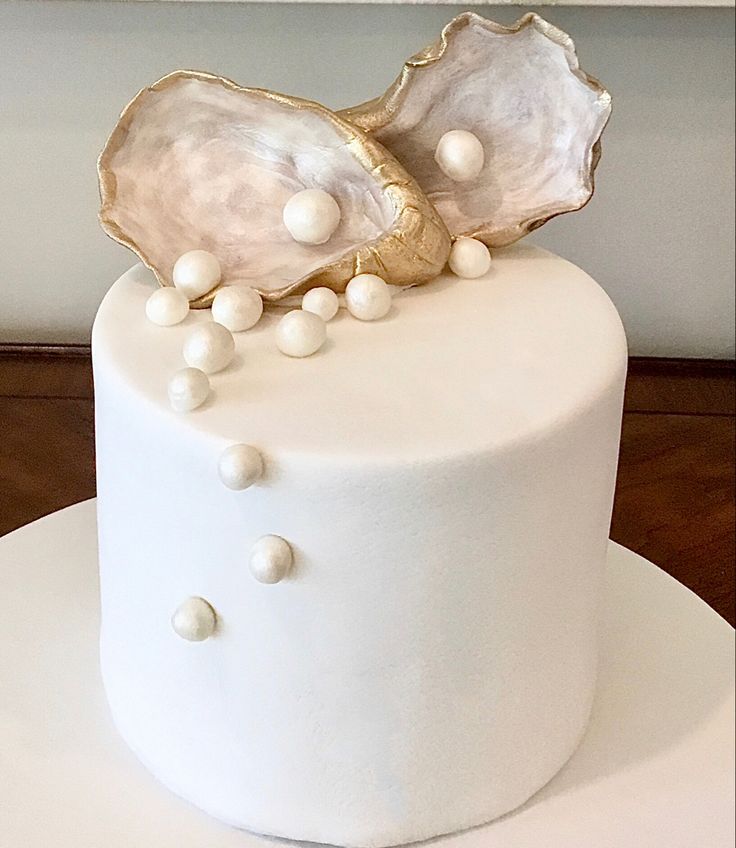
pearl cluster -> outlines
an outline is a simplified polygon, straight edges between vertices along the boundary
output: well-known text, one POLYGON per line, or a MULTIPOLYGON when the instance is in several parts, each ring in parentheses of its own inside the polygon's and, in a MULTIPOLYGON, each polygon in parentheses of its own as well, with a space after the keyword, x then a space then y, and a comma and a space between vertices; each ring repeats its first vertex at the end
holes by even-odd
MULTIPOLYGON (((483 169, 485 162, 485 153, 482 143, 474 133, 464 130, 454 129, 443 134, 437 144, 434 157, 439 169, 453 182, 465 182, 476 178, 483 169)), ((453 273, 462 278, 471 279, 483 276, 490 268, 491 256, 487 246, 477 239, 461 237, 454 240, 448 262, 449 266, 453 273)))
MULTIPOLYGON (((338 313, 339 299, 335 292, 325 286, 309 290, 303 297, 301 308, 290 311, 280 321, 276 330, 276 344, 281 352, 291 357, 302 358, 310 356, 318 351, 327 339, 326 324, 338 313)), ((352 278, 346 287, 345 299, 348 312, 354 317, 364 321, 373 321, 384 317, 391 310, 392 300, 390 288, 381 277, 371 274, 361 274, 352 278)))
MULTIPOLYGON (((235 357, 235 341, 232 334, 252 328, 264 313, 261 296, 247 285, 231 284, 216 291, 212 305, 213 322, 194 326, 184 341, 182 354, 187 366, 173 374, 167 387, 170 405, 176 412, 188 412, 204 404, 210 393, 209 376, 225 369, 235 357)), ((164 328, 180 323, 188 316, 190 301, 213 291, 221 282, 221 267, 216 257, 204 250, 192 250, 178 258, 172 271, 173 287, 159 289, 148 298, 145 309, 149 321, 164 328)), ((329 288, 320 287, 309 290, 303 297, 301 307, 284 314, 276 328, 276 346, 288 357, 305 358, 317 352, 327 340, 326 324, 336 316, 340 307, 337 294, 329 288)), ((308 190, 294 195, 284 209, 284 222, 294 239, 307 244, 321 244, 328 240, 340 222, 340 210, 333 198, 317 190, 308 190)), ((363 273, 351 278, 344 293, 347 312, 360 321, 375 321, 387 316, 392 306, 390 286, 378 275, 363 273)), ((450 179, 464 180, 478 174, 483 165, 483 150, 475 135, 453 130, 440 139, 435 159, 450 179)), ((234 491, 243 491, 258 482, 264 474, 264 460, 257 448, 247 444, 232 444, 221 453, 216 470, 223 485, 234 491)), ((290 544, 278 535, 266 535, 254 542, 249 559, 251 573, 258 582, 270 585, 284 580, 293 566, 293 553, 290 544)), ((209 601, 195 595, 180 603, 170 621, 175 634, 188 641, 204 641, 216 633, 218 616, 209 601)), ((477 239, 462 237, 453 242, 448 263, 455 275, 475 279, 487 273, 492 259, 487 247, 477 239)))
MULTIPOLYGON (((257 582, 264 584, 277 584, 287 577, 293 566, 293 551, 288 542, 279 536, 270 534, 261 537, 252 546, 249 559, 249 567, 252 575, 257 582)), ((191 642, 202 642, 215 635, 218 625, 218 616, 212 605, 205 598, 194 596, 186 599, 177 607, 171 618, 172 629, 182 639, 191 642)))
MULTIPOLYGON (((263 303, 259 294, 248 285, 235 283, 216 290, 212 306, 213 323, 198 325, 191 330, 184 341, 182 355, 187 367, 176 372, 169 380, 168 394, 171 407, 177 412, 189 412, 201 406, 208 398, 211 388, 209 376, 225 369, 233 360, 235 353, 235 341, 232 334, 250 329, 257 323, 263 312, 263 303)), ((164 287, 151 294, 146 303, 145 312, 150 321, 159 326, 166 327, 181 323, 189 313, 191 300, 210 293, 222 283, 222 273, 220 263, 214 255, 204 250, 190 250, 181 255, 174 264, 172 272, 173 287, 164 287)))
MULTIPOLYGON (((259 321, 263 312, 261 296, 247 285, 232 284, 220 288, 222 276, 218 259, 204 250, 194 250, 182 255, 175 264, 172 275, 174 286, 160 289, 149 297, 145 309, 148 320, 161 327, 172 326, 186 320, 191 301, 216 289, 212 304, 212 323, 198 323, 184 339, 182 355, 186 365, 171 377, 168 386, 169 405, 177 412, 188 412, 202 405, 211 393, 210 376, 224 370, 233 361, 236 345, 232 334, 250 329, 259 321)), ((326 324, 336 316, 340 306, 337 294, 329 288, 319 287, 306 292, 300 308, 292 310, 282 317, 276 328, 276 346, 286 355, 296 358, 307 357, 317 352, 327 340, 326 324)), ((305 243, 320 244, 329 239, 339 223, 339 208, 333 199, 323 192, 306 191, 294 196, 284 211, 284 222, 294 238, 305 243)), ((392 301, 390 288, 381 277, 371 274, 358 274, 346 286, 345 299, 348 312, 360 321, 375 321, 389 313, 392 301)), ((233 444, 223 450, 217 463, 217 473, 223 485, 234 491, 247 490, 264 476, 264 458, 256 447, 246 444, 233 444)), ((261 537, 252 546, 248 563, 253 579, 264 584, 275 584, 285 579, 293 567, 293 552, 290 544, 280 536, 270 534, 261 537)), ((205 641, 217 633, 218 618, 214 608, 205 598, 193 596, 183 600, 171 617, 172 630, 182 639, 192 642, 205 641)))

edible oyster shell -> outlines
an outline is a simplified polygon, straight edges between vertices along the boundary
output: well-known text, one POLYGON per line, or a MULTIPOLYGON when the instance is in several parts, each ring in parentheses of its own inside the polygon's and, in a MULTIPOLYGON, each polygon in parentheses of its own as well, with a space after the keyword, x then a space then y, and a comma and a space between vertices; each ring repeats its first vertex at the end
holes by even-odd
MULTIPOLYGON (((98 161, 102 205, 99 220, 111 237, 134 250, 163 285, 170 285, 173 264, 182 253, 199 247, 217 255, 223 270, 223 282, 248 282, 267 300, 275 300, 323 285, 340 292, 354 275, 366 272, 379 274, 389 283, 405 285, 425 282, 440 273, 449 253, 450 238, 443 223, 414 180, 381 145, 321 105, 259 89, 240 88, 234 82, 203 73, 179 70, 140 92, 123 112, 98 161), (341 209, 341 223, 326 245, 308 245, 294 241, 283 224, 282 211, 287 199, 304 188, 320 188, 334 196, 341 209)), ((210 292, 192 305, 208 306, 215 292, 210 292)))
POLYGON ((556 215, 583 207, 594 192, 593 174, 600 155, 599 139, 611 112, 611 98, 598 82, 580 70, 571 38, 532 12, 510 27, 504 27, 470 12, 461 14, 445 27, 438 41, 407 61, 399 77, 383 96, 339 113, 384 144, 413 175, 440 213, 452 234, 476 237, 490 246, 507 246, 556 215), (437 144, 444 133, 455 128, 473 132, 483 144, 486 161, 478 178, 468 183, 456 183, 444 174, 433 158, 437 144))

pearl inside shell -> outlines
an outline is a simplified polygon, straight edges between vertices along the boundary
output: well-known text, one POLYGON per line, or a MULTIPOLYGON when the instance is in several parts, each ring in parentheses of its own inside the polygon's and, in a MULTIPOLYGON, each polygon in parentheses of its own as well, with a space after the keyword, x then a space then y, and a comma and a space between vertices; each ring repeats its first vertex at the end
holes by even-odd
POLYGON ((276 329, 276 344, 281 352, 291 357, 301 358, 309 356, 318 351, 324 343, 327 337, 325 322, 317 315, 312 312, 297 309, 289 312, 281 319, 276 329))
POLYGON ((192 250, 181 255, 175 262, 172 273, 172 279, 175 287, 181 291, 189 300, 193 300, 209 292, 219 284, 221 277, 221 268, 218 259, 210 252, 203 250, 192 250))
POLYGON ((448 262, 451 270, 459 277, 471 279, 482 276, 489 270, 491 263, 491 254, 486 245, 477 239, 463 237, 457 239, 452 246, 448 262))
POLYGON ((217 616, 211 605, 201 597, 190 597, 177 607, 171 619, 171 625, 177 635, 188 641, 204 641, 214 634, 217 623, 217 616))
POLYGON ((370 321, 377 320, 385 316, 390 311, 392 300, 391 292, 385 281, 377 275, 369 274, 360 274, 353 278, 346 287, 345 296, 348 310, 355 317, 364 321, 370 321))
POLYGON ((326 243, 338 227, 341 216, 340 208, 334 198, 326 192, 320 189, 305 189, 293 195, 286 203, 283 210, 283 222, 294 240, 301 243, 317 245, 326 243))
POLYGON ((337 294, 331 289, 324 287, 320 287, 309 290, 304 296, 302 302, 302 309, 313 313, 319 316, 323 321, 328 322, 337 314, 339 307, 339 300, 337 294))
POLYGON ((227 328, 220 324, 213 322, 201 324, 192 330, 185 340, 183 348, 183 355, 187 364, 208 374, 215 373, 225 368, 232 361, 235 351, 235 344, 233 336, 227 328))
POLYGON ((263 475, 263 461, 260 452, 254 447, 244 444, 235 444, 224 450, 220 457, 218 465, 218 471, 220 478, 224 485, 233 490, 244 490, 257 481, 263 475))
POLYGON ((285 578, 292 566, 293 556, 291 548, 287 541, 277 535, 266 535, 257 540, 252 549, 250 559, 250 570, 257 581, 266 584, 276 584, 285 578))
POLYGON ((212 316, 214 321, 224 326, 231 332, 241 332, 251 328, 258 322, 263 313, 263 302, 260 295, 251 287, 242 285, 230 285, 221 289, 216 293, 212 305, 212 316))
POLYGON ((189 311, 189 302, 186 296, 180 291, 173 287, 168 286, 159 289, 151 294, 146 303, 145 309, 147 318, 153 323, 159 326, 171 326, 179 323, 185 319, 189 311))
POLYGON ((484 150, 481 142, 472 132, 461 130, 451 130, 441 137, 435 150, 435 160, 444 174, 455 182, 464 182, 476 178, 481 172, 484 162, 484 150))
POLYGON ((207 375, 199 369, 190 367, 179 370, 170 379, 168 385, 168 396, 171 407, 178 412, 188 412, 200 406, 208 397, 210 390, 210 384, 207 375))

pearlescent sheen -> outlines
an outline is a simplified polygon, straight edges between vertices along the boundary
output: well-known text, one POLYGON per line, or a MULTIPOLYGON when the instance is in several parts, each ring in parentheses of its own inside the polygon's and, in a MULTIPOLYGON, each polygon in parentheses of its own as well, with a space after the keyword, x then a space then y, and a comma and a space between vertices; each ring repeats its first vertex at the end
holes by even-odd
MULTIPOLYGON (((451 243, 445 225, 413 179, 390 153, 356 127, 317 103, 258 89, 246 89, 220 77, 180 70, 143 89, 124 111, 99 160, 102 226, 110 236, 134 250, 166 285, 171 284, 172 267, 179 256, 196 245, 219 258, 224 286, 234 281, 251 286, 266 300, 278 300, 322 285, 339 292, 357 272, 380 273, 396 283, 423 283, 438 275, 446 261, 451 243), (340 225, 324 245, 304 244, 294 240, 282 221, 286 202, 305 189, 328 193, 340 207, 340 225)), ((192 302, 194 306, 209 305, 216 292, 211 290, 192 302)))

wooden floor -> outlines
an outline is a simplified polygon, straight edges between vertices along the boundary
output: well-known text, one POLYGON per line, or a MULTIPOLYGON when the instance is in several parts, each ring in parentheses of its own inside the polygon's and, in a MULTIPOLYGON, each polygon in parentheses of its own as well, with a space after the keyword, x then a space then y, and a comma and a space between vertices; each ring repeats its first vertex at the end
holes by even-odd
MULTIPOLYGON (((733 624, 734 620, 734 562, 736 549, 734 496, 736 455, 736 403, 732 363, 632 359, 628 381, 617 490, 611 534, 612 538, 655 562, 703 598, 733 624)), ((45 514, 95 495, 93 408, 91 372, 88 350, 75 348, 38 350, 0 347, 0 535, 10 531, 45 514)))

